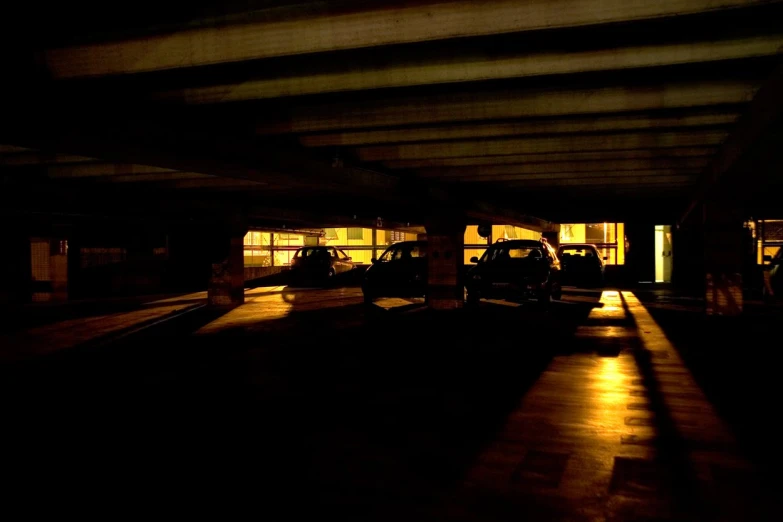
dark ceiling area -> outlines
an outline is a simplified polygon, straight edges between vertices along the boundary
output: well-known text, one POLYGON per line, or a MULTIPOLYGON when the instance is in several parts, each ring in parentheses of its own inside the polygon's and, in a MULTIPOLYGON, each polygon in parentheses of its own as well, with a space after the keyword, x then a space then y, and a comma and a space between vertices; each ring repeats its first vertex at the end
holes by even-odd
POLYGON ((783 2, 676 0, 641 7, 618 0, 604 2, 598 11, 587 0, 518 3, 498 0, 485 2, 174 2, 161 9, 150 1, 103 9, 69 4, 41 14, 24 6, 11 9, 17 45, 4 48, 11 80, 4 85, 0 164, 8 208, 45 201, 63 208, 96 209, 134 212, 140 200, 154 209, 240 208, 261 216, 276 208, 336 221, 382 216, 405 223, 422 223, 440 206, 466 215, 469 220, 504 219, 512 223, 623 221, 641 217, 674 223, 716 183, 734 183, 748 215, 775 215, 780 206, 772 195, 780 189, 781 104, 780 99, 783 2))

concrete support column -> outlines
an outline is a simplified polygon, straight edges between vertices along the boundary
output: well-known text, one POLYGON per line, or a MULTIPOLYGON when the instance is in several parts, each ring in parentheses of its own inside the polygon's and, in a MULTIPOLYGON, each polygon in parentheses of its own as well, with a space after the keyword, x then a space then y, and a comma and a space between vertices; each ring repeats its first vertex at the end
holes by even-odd
POLYGON ((48 230, 45 235, 38 235, 29 239, 29 252, 31 280, 31 300, 38 302, 63 301, 68 299, 68 260, 67 256, 68 244, 65 234, 52 230, 48 230))
POLYGON ((0 233, 4 246, 0 259, 0 269, 2 273, 0 280, 0 304, 16 304, 29 302, 31 298, 31 279, 30 240, 27 234, 10 225, 2 228, 0 233))
POLYGON ((466 225, 461 218, 448 219, 434 220, 426 225, 428 250, 428 281, 427 300, 429 308, 438 310, 463 308, 464 304, 464 286, 463 282, 464 260, 464 236, 466 225))
POLYGON ((208 289, 208 305, 218 307, 232 307, 244 303, 244 237, 248 229, 243 223, 235 222, 225 226, 216 228, 211 231, 210 248, 211 274, 208 289))
POLYGON ((560 224, 553 224, 550 230, 545 230, 542 232, 542 236, 553 248, 557 250, 560 245, 560 224))
POLYGON ((377 238, 377 227, 372 227, 371 232, 372 230, 372 240, 371 238, 372 251, 371 258, 373 259, 377 259, 378 255, 377 249, 378 251, 377 238))
POLYGON ((742 210, 727 191, 712 195, 703 205, 704 259, 706 289, 705 298, 705 310, 708 315, 732 316, 741 314, 743 306, 743 240, 744 236, 742 210))
POLYGON ((679 294, 699 298, 705 295, 705 274, 704 261, 705 253, 703 224, 700 219, 690 219, 672 228, 673 242, 673 247, 676 253, 673 257, 672 282, 679 294))
POLYGON ((51 240, 51 251, 50 262, 52 289, 52 300, 63 301, 68 299, 68 255, 69 243, 63 234, 51 240))

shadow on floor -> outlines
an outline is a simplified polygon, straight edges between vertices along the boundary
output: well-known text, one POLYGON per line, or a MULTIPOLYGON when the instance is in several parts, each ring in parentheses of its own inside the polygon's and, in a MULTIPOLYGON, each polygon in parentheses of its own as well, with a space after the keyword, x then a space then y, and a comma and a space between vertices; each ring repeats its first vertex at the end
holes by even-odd
MULTIPOLYGON (((95 351, 74 352, 45 371, 31 367, 19 373, 7 393, 17 398, 16 418, 11 420, 22 440, 18 453, 32 471, 34 462, 54 470, 46 478, 63 481, 66 471, 77 465, 86 478, 79 485, 104 499, 133 500, 136 507, 162 493, 167 504, 190 498, 182 509, 219 499, 224 510, 249 509, 281 521, 315 513, 365 520, 413 520, 455 487, 479 451, 503 425, 506 418, 550 361, 556 346, 568 341, 590 307, 559 305, 544 313, 532 307, 501 307, 487 304, 476 310, 439 313, 388 314, 338 327, 332 319, 353 312, 350 306, 331 312, 302 312, 296 315, 296 328, 204 336, 187 335, 199 324, 156 331, 95 351), (144 496, 135 495, 138 477, 143 477, 144 496)), ((64 480, 61 491, 72 485, 64 480)))
MULTIPOLYGON (((673 500, 672 507, 676 512, 676 520, 694 518, 699 509, 708 504, 701 498, 695 470, 682 434, 678 432, 676 424, 668 407, 652 362, 656 354, 645 346, 639 335, 629 345, 641 377, 641 383, 644 387, 644 395, 654 416, 657 434, 649 443, 656 451, 656 459, 659 463, 651 479, 664 497, 669 497, 673 500)), ((630 311, 626 300, 621 292, 622 305, 632 328, 639 328, 630 311)))
POLYGON ((358 267, 350 271, 335 275, 332 279, 320 278, 309 278, 305 279, 297 278, 289 269, 280 273, 249 280, 245 282, 245 288, 251 288, 269 286, 289 286, 293 288, 302 288, 319 287, 324 288, 345 287, 360 286, 367 267, 358 267))
POLYGON ((748 306, 743 316, 735 317, 708 316, 697 311, 650 307, 649 312, 675 346, 701 388, 720 414, 732 427, 745 451, 768 477, 776 477, 783 461, 778 451, 773 450, 778 444, 777 430, 770 428, 770 412, 778 410, 780 367, 773 354, 780 340, 780 325, 783 320, 783 309, 748 306))

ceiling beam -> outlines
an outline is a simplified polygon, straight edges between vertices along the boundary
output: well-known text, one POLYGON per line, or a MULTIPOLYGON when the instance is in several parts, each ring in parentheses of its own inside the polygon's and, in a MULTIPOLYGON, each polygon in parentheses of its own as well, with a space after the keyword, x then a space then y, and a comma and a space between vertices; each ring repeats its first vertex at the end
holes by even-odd
MULTIPOLYGON (((681 203, 687 200, 687 191, 692 189, 692 184, 670 183, 666 184, 606 185, 560 186, 533 186, 508 187, 509 194, 532 194, 546 206, 553 206, 552 212, 567 211, 569 205, 577 205, 587 209, 597 205, 613 205, 617 207, 634 208, 641 202, 655 201, 655 205, 663 208, 675 215, 678 209, 671 209, 666 205, 661 205, 660 200, 654 201, 662 196, 668 198, 667 203, 672 202, 681 203)), ((533 205, 532 209, 544 215, 541 205, 533 205)), ((627 217, 619 213, 617 221, 623 221, 627 217)))
POLYGON ((435 168, 422 169, 416 172, 423 177, 448 178, 472 178, 499 177, 513 175, 544 175, 567 173, 588 173, 622 171, 626 172, 667 169, 685 169, 690 170, 703 168, 708 162, 708 158, 686 158, 678 159, 672 158, 658 159, 618 160, 583 162, 563 162, 557 163, 484 166, 469 167, 435 168))
MULTIPOLYGON (((723 143, 714 159, 704 171, 702 178, 690 203, 678 222, 683 224, 716 186, 729 184, 728 178, 733 177, 733 187, 726 187, 738 199, 753 186, 753 181, 763 174, 756 169, 742 168, 742 161, 752 165, 752 161, 748 162, 749 152, 757 145, 766 141, 775 134, 774 127, 783 125, 783 64, 779 64, 772 73, 770 77, 758 91, 747 111, 740 119, 730 136, 723 143)), ((776 149, 772 155, 779 157, 780 153, 779 142, 767 147, 776 149)))
POLYGON ((32 152, 35 150, 29 148, 21 147, 13 145, 0 145, 0 154, 12 154, 21 153, 32 152))
MULTIPOLYGON (((115 113, 103 119, 88 120, 63 116, 52 117, 49 110, 34 121, 26 110, 21 110, 18 119, 9 119, 8 129, 13 129, 18 142, 41 149, 98 157, 124 164, 155 165, 155 174, 170 172, 198 172, 224 178, 223 184, 212 180, 177 180, 157 183, 157 188, 186 189, 202 189, 204 193, 241 188, 243 192, 262 183, 270 184, 276 192, 282 188, 291 193, 299 189, 305 196, 317 196, 318 200, 340 200, 342 208, 370 207, 375 215, 391 212, 420 219, 423 214, 429 215, 439 208, 459 209, 468 215, 486 211, 512 224, 548 224, 509 208, 501 207, 445 187, 431 187, 415 179, 406 180, 365 169, 349 167, 333 167, 327 162, 308 158, 301 149, 259 144, 257 140, 205 138, 194 124, 178 120, 147 120, 143 114, 136 114, 135 118, 119 118, 115 113), (46 115, 54 118, 48 126, 40 124, 46 115), (122 122, 120 127, 112 127, 111 122, 122 122), (166 147, 156 145, 165 140, 166 147)), ((61 176, 113 172, 112 168, 101 168, 88 172, 52 166, 61 176)), ((123 167, 125 173, 134 173, 133 168, 123 167)), ((106 183, 117 188, 123 185, 106 183)), ((301 196, 296 199, 303 206, 301 196)))
POLYGON ((212 26, 118 41, 47 50, 42 56, 53 78, 76 78, 135 73, 302 54, 475 36, 632 21, 745 7, 768 3, 762 0, 723 0, 718 4, 713 0, 603 0, 598 10, 593 0, 535 0, 524 2, 513 0, 486 0, 480 3, 470 0, 411 4, 390 9, 386 6, 360 11, 341 12, 326 3, 303 6, 298 15, 275 19, 273 11, 262 21, 237 25, 212 26))
POLYGON ((160 180, 152 182, 152 186, 157 188, 182 189, 218 189, 231 190, 261 187, 268 185, 264 182, 240 179, 230 179, 214 177, 210 177, 210 179, 180 179, 160 180))
POLYGON ((700 126, 727 126, 735 122, 739 115, 738 111, 716 108, 706 113, 670 115, 642 114, 616 115, 570 119, 537 120, 533 119, 514 122, 483 123, 472 125, 459 125, 362 131, 304 135, 299 137, 300 143, 309 147, 371 145, 378 144, 390 144, 458 139, 520 136, 529 135, 594 133, 627 130, 648 130, 700 126))
POLYGON ((683 148, 670 148, 650 150, 634 150, 556 153, 526 154, 498 156, 487 156, 419 159, 415 160, 391 160, 383 163, 388 169, 416 169, 432 167, 460 167, 509 164, 542 164, 568 162, 595 162, 599 163, 612 160, 635 160, 694 158, 708 159, 715 153, 717 147, 688 147, 683 148))
POLYGON ((639 176, 634 176, 611 178, 604 177, 598 178, 576 179, 575 178, 567 179, 516 181, 505 183, 504 181, 503 186, 512 187, 554 187, 569 186, 574 187, 589 186, 601 186, 612 187, 626 185, 638 186, 661 185, 669 186, 690 185, 694 183, 698 179, 696 174, 687 174, 681 175, 676 175, 652 176, 649 177, 639 176))
POLYGON ((469 219, 487 222, 501 223, 511 225, 518 226, 539 232, 552 231, 556 230, 559 224, 527 214, 522 213, 517 211, 509 210, 512 206, 489 204, 486 199, 476 201, 464 214, 469 219))
POLYGON ((438 178, 439 181, 456 183, 492 183, 537 180, 569 180, 602 179, 610 180, 646 177, 657 177, 677 175, 698 175, 700 169, 659 169, 657 170, 623 170, 604 172, 566 172, 554 174, 528 174, 470 177, 448 177, 438 178))
POLYGON ((0 165, 11 166, 41 165, 52 164, 87 163, 99 161, 96 159, 83 156, 60 154, 41 152, 21 152, 23 153, 0 155, 0 165))
POLYGON ((62 105, 55 108, 40 105, 34 108, 20 107, 7 118, 7 127, 0 127, 0 132, 12 133, 21 145, 70 154, 101 158, 109 163, 86 165, 59 165, 48 167, 49 175, 54 178, 84 177, 119 174, 126 175, 145 173, 192 172, 287 187, 319 190, 324 193, 362 195, 377 201, 391 201, 408 196, 408 204, 415 196, 401 194, 397 177, 348 166, 333 168, 328 162, 309 158, 302 154, 302 149, 259 144, 256 139, 218 138, 210 134, 212 128, 203 128, 185 117, 175 120, 162 117, 159 111, 136 111, 125 115, 98 113, 76 117, 71 111, 78 109, 62 105), (39 118, 31 118, 30 113, 39 114, 39 118))
MULTIPOLYGON (((468 56, 444 60, 420 59, 414 63, 396 63, 378 68, 356 67, 329 72, 311 73, 307 70, 297 74, 216 85, 183 88, 154 93, 153 99, 176 101, 192 104, 208 104, 338 92, 464 82, 629 69, 709 62, 777 55, 783 45, 783 35, 774 34, 754 37, 725 40, 595 49, 573 52, 536 52, 519 56, 468 56)), ((351 63, 341 63, 343 67, 351 67, 351 63)))
POLYGON ((471 141, 437 142, 391 146, 366 147, 357 149, 357 155, 363 161, 383 161, 405 159, 418 159, 475 156, 509 155, 541 153, 610 150, 623 150, 652 149, 674 147, 714 146, 720 144, 728 133, 719 131, 680 131, 682 132, 622 134, 594 135, 471 141))
POLYGON ((48 177, 54 179, 68 178, 101 177, 126 175, 155 174, 177 172, 173 169, 165 168, 154 166, 134 164, 114 163, 92 163, 88 164, 66 165, 51 166, 46 169, 48 177))
POLYGON ((258 124, 257 133, 264 135, 318 132, 334 130, 361 129, 397 126, 476 122, 525 118, 585 115, 691 108, 705 108, 717 105, 734 105, 747 103, 752 99, 757 87, 753 82, 745 80, 706 80, 697 82, 667 83, 651 85, 630 85, 588 88, 538 90, 534 89, 434 95, 423 97, 297 106, 288 117, 276 121, 271 119, 258 124))
POLYGON ((144 173, 124 175, 116 175, 101 177, 97 178, 97 181, 111 183, 133 183, 156 182, 160 182, 178 180, 210 180, 219 179, 214 176, 190 172, 180 172, 149 173, 144 173))

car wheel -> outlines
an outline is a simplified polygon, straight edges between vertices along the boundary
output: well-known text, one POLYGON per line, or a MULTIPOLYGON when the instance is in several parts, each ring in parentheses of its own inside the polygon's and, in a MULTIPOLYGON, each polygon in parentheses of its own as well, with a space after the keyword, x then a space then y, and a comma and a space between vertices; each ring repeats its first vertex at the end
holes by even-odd
POLYGON ((762 300, 765 304, 769 304, 773 303, 773 298, 769 291, 769 289, 765 286, 762 290, 762 300))
POLYGON ((537 303, 539 307, 543 309, 547 309, 551 302, 552 296, 552 292, 551 288, 547 287, 546 289, 540 290, 537 294, 537 303))
POLYGON ((365 305, 372 305, 374 301, 374 299, 373 295, 367 292, 364 292, 363 297, 363 301, 365 305))

